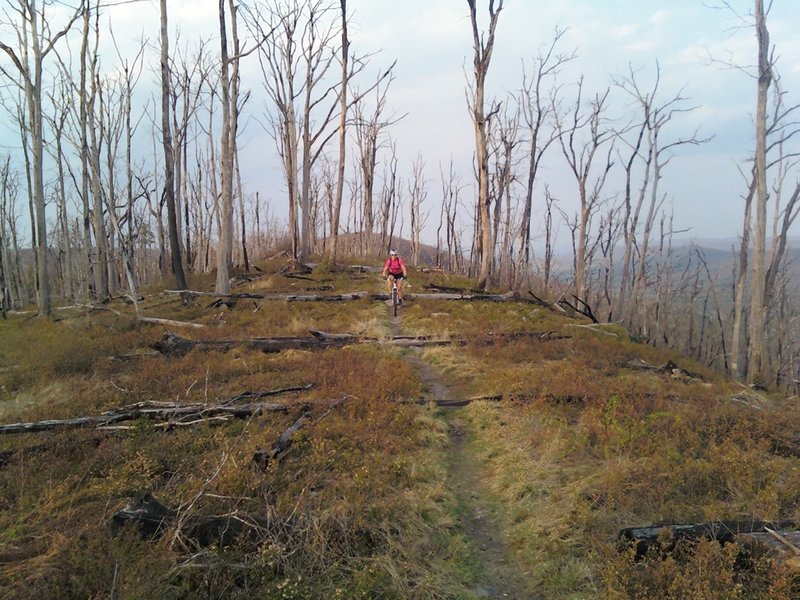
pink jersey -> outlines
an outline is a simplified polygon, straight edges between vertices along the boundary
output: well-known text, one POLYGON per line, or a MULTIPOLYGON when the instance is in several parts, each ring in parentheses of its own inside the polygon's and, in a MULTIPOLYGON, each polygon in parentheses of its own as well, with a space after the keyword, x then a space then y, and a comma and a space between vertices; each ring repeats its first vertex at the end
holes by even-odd
POLYGON ((403 260, 399 257, 390 257, 386 262, 384 266, 384 270, 390 274, 395 275, 400 275, 404 273, 405 269, 405 264, 403 260))

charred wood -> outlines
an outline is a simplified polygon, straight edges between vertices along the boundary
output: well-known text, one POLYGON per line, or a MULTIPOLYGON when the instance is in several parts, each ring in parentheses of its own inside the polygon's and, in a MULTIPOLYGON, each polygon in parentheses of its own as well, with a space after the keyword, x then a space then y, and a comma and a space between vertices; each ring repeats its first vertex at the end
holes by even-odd
POLYGON ((269 523, 268 519, 251 516, 241 516, 234 514, 206 516, 190 516, 184 519, 180 517, 179 511, 165 507, 148 492, 129 498, 125 506, 110 518, 109 525, 113 534, 117 535, 126 528, 133 527, 143 539, 156 539, 175 526, 180 527, 180 536, 198 547, 206 547, 214 545, 221 547, 228 546, 244 537, 256 540, 269 523))
POLYGON ((620 530, 618 538, 621 551, 634 545, 637 558, 642 558, 652 549, 662 552, 671 552, 679 541, 696 541, 702 539, 716 540, 721 543, 727 543, 734 542, 739 534, 746 533, 765 532, 769 529, 776 530, 790 529, 796 527, 793 522, 780 522, 776 523, 756 520, 747 521, 724 521, 694 524, 668 524, 625 528, 620 530))

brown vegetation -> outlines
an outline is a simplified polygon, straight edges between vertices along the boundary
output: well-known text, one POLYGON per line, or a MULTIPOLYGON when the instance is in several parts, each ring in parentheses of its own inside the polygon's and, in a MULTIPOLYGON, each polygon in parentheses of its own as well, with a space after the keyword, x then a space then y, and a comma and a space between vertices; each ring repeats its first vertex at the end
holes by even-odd
MULTIPOLYGON (((314 385, 269 399, 287 406, 287 411, 165 429, 144 418, 123 429, 78 429, 4 436, 0 441, 0 587, 3 597, 62 597, 471 598, 482 566, 480 552, 459 525, 460 504, 447 484, 449 411, 458 410, 482 489, 475 490, 492 510, 501 537, 512 550, 507 562, 541 597, 796 598, 797 575, 767 556, 745 559, 739 546, 703 542, 637 561, 632 553, 618 553, 617 533, 621 528, 655 523, 748 519, 800 521, 800 413, 792 401, 763 395, 748 403, 731 400, 742 388, 685 359, 631 341, 620 327, 584 328, 586 322, 526 303, 456 302, 417 299, 402 307, 402 334, 465 338, 464 345, 408 350, 374 343, 266 354, 251 348, 110 360, 111 356, 134 355, 160 338, 165 327, 129 319, 126 306, 111 305, 115 311, 64 310, 57 322, 17 316, 0 323, 0 414, 5 422, 95 414, 139 401, 212 406, 244 392, 314 385), (504 400, 476 401, 452 410, 415 402, 428 394, 406 352, 417 352, 461 398, 502 394, 504 400), (143 538, 135 526, 111 528, 111 516, 142 494, 150 494, 172 512, 160 529, 143 538), (296 423, 305 409, 308 415, 292 433, 292 444, 258 467, 252 459, 296 423), (681 369, 643 370, 640 365, 664 365, 671 358, 681 369), (209 524, 235 522, 217 535, 209 524), (547 331, 555 335, 514 335, 547 331)), ((209 309, 202 300, 189 307, 149 295, 141 307, 144 314, 208 324, 191 334, 212 340, 290 334, 315 328, 387 337, 391 330, 385 304, 372 300, 341 303, 271 303, 256 310, 249 301, 209 309)), ((306 281, 286 279, 274 269, 239 288, 246 291, 328 281, 338 290, 366 282, 320 267, 306 281)), ((468 285, 441 274, 411 273, 410 284, 468 285)), ((366 289, 376 292, 383 286, 376 278, 366 289)))

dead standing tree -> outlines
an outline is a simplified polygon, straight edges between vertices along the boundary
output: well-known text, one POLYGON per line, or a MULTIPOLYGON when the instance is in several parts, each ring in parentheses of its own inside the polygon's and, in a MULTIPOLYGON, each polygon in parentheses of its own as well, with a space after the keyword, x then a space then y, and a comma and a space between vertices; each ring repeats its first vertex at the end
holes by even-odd
MULTIPOLYGON (((187 268, 190 272, 196 267, 199 248, 197 231, 193 231, 192 216, 192 201, 198 202, 197 196, 193 194, 200 182, 191 182, 191 174, 189 166, 190 152, 189 141, 192 137, 192 127, 197 125, 204 94, 209 86, 212 68, 209 63, 216 60, 207 49, 206 40, 200 40, 195 50, 191 52, 187 43, 173 53, 170 71, 172 76, 171 91, 173 126, 173 139, 175 162, 175 194, 176 208, 184 214, 178 221, 178 228, 182 243, 182 255, 187 268)), ((196 168, 195 176, 202 181, 202 169, 196 168)), ((195 153, 199 152, 199 147, 195 144, 195 153)))
POLYGON ((388 144, 390 151, 390 158, 384 165, 383 184, 380 195, 381 248, 387 252, 393 245, 393 239, 399 213, 400 200, 398 191, 399 187, 397 168, 398 163, 396 142, 390 140, 388 144))
POLYGON ((169 243, 170 245, 172 274, 176 277, 176 285, 181 289, 186 289, 187 285, 183 265, 177 220, 177 213, 175 201, 175 166, 171 126, 170 84, 171 80, 170 71, 167 0, 160 0, 161 17, 160 22, 160 38, 161 42, 160 55, 161 77, 161 119, 162 141, 164 161, 164 180, 163 195, 167 210, 169 243))
POLYGON ((282 162, 287 186, 289 209, 289 225, 293 256, 303 262, 310 250, 310 197, 312 168, 328 140, 336 132, 328 132, 340 96, 336 86, 329 86, 320 93, 319 89, 336 56, 336 51, 333 47, 334 27, 324 19, 332 10, 332 4, 319 0, 271 0, 250 6, 247 22, 254 35, 264 42, 258 47, 263 84, 276 109, 269 117, 282 162), (300 230, 298 238, 298 209, 300 213, 300 230))
POLYGON ((767 15, 763 0, 755 0, 755 26, 758 45, 758 63, 757 86, 755 171, 755 220, 753 258, 750 303, 750 313, 748 371, 747 376, 749 381, 761 380, 765 373, 765 341, 766 315, 768 307, 765 285, 765 256, 767 225, 767 204, 768 200, 767 179, 767 111, 768 91, 773 79, 773 57, 770 57, 770 42, 766 19, 767 15))
POLYGON ((700 138, 696 129, 691 136, 682 137, 669 141, 664 141, 664 130, 680 115, 694 111, 696 107, 687 105, 687 99, 682 94, 682 90, 667 100, 659 103, 661 77, 660 68, 657 62, 654 81, 650 90, 645 90, 637 78, 637 73, 631 68, 628 76, 615 84, 632 98, 635 106, 641 111, 641 121, 619 134, 617 138, 630 147, 630 154, 624 159, 625 179, 625 193, 623 201, 622 232, 624 247, 619 291, 611 316, 624 321, 630 327, 637 327, 635 311, 637 307, 642 307, 641 298, 647 284, 647 274, 650 263, 650 247, 653 226, 664 199, 660 189, 663 172, 679 147, 706 143, 712 138, 700 138), (638 170, 640 180, 634 199, 633 184, 638 170), (624 135, 631 132, 631 139, 627 141, 624 135))
POLYGON ((488 31, 483 34, 478 30, 476 0, 467 0, 470 12, 473 40, 473 48, 474 84, 468 92, 468 101, 475 133, 478 188, 477 219, 480 238, 480 268, 478 278, 478 289, 485 289, 489 281, 493 259, 494 242, 492 238, 492 227, 490 211, 489 182, 489 151, 487 141, 487 123, 491 116, 500 107, 494 106, 487 113, 485 103, 485 85, 494 46, 496 29, 499 16, 503 8, 503 0, 489 0, 489 22, 488 31))
POLYGON ((19 301, 18 285, 15 281, 15 273, 12 264, 18 266, 19 262, 16 258, 16 248, 14 248, 14 255, 11 255, 13 234, 15 221, 14 216, 14 203, 17 186, 11 170, 11 163, 10 156, 6 155, 0 163, 0 308, 4 319, 7 312, 12 309, 15 303, 19 301))
POLYGON ((61 243, 58 249, 58 259, 62 265, 60 269, 62 276, 62 293, 68 299, 73 300, 77 298, 75 290, 75 278, 72 251, 74 246, 69 231, 69 217, 67 211, 67 197, 65 169, 66 157, 64 150, 64 140, 70 108, 64 99, 69 98, 69 84, 62 78, 56 82, 48 93, 48 99, 53 108, 54 113, 48 120, 54 138, 48 149, 57 164, 57 180, 58 192, 56 196, 58 227, 61 243))
POLYGON ((429 215, 429 211, 423 211, 422 205, 428 197, 427 182, 424 175, 425 163, 421 156, 418 156, 412 167, 412 174, 411 179, 408 184, 410 215, 410 222, 412 242, 412 252, 411 261, 413 265, 418 265, 420 260, 421 238, 421 232, 424 227, 429 215))
POLYGON ((600 204, 602 191, 612 166, 613 136, 611 129, 606 127, 604 114, 609 91, 596 95, 590 103, 586 112, 582 113, 582 98, 583 78, 578 82, 578 92, 574 108, 569 115, 555 114, 557 128, 562 152, 576 181, 578 188, 579 209, 575 225, 575 233, 577 237, 574 241, 575 265, 574 284, 576 296, 581 300, 586 301, 586 285, 587 251, 591 221, 600 204), (595 173, 594 165, 599 151, 607 143, 608 148, 603 162, 599 163, 599 172, 595 173), (588 135, 584 140, 579 139, 584 130, 588 130, 588 135))
POLYGON ((513 215, 512 200, 512 185, 516 180, 516 149, 520 142, 518 138, 519 133, 520 115, 519 107, 513 110, 508 109, 511 103, 507 103, 504 111, 491 121, 488 128, 488 142, 490 157, 494 164, 490 179, 490 196, 494 205, 493 211, 492 238, 496 246, 494 264, 492 268, 492 279, 495 283, 507 276, 508 281, 513 283, 513 263, 511 255, 511 224, 513 215), (502 242, 498 252, 497 246, 502 242))
MULTIPOLYGON (((788 232, 797 215, 799 189, 795 189, 784 206, 783 182, 789 170, 793 169, 797 154, 786 150, 785 143, 799 132, 794 114, 800 105, 787 106, 776 69, 777 56, 771 44, 767 21, 772 3, 765 7, 763 0, 754 0, 754 11, 748 16, 740 15, 728 1, 724 0, 715 7, 730 11, 745 27, 753 27, 756 34, 758 59, 753 78, 757 83, 755 128, 756 143, 745 201, 742 239, 740 244, 736 284, 734 294, 734 313, 730 367, 733 374, 746 376, 749 381, 766 381, 777 375, 770 372, 770 312, 777 298, 776 283, 784 259, 788 232), (774 201, 772 234, 774 243, 767 257, 767 213, 770 200, 774 201), (777 173, 773 178, 773 191, 769 193, 769 171, 777 166, 777 173), (772 112, 770 117, 769 89, 774 85, 772 112), (747 275, 749 261, 750 273, 749 282, 747 275)), ((743 71, 748 69, 739 65, 726 63, 743 71)))
POLYGON ((461 205, 460 194, 464 187, 458 179, 452 158, 450 159, 446 175, 440 163, 441 190, 442 196, 440 218, 440 222, 437 229, 437 266, 442 266, 451 271, 461 271, 461 251, 459 235, 456 226, 456 218, 461 205), (441 230, 444 226, 445 232, 446 253, 442 251, 441 230))
MULTIPOLYGON (((383 114, 386 104, 386 98, 389 86, 394 78, 389 77, 383 86, 380 81, 370 87, 376 91, 374 106, 371 113, 367 114, 365 104, 366 93, 355 91, 355 104, 353 105, 355 137, 358 150, 358 162, 363 183, 363 209, 364 231, 367 235, 367 249, 373 251, 372 235, 375 229, 376 211, 374 205, 374 191, 378 152, 385 145, 381 135, 387 128, 399 121, 402 117, 385 118, 383 114)), ((336 235, 336 231, 332 231, 332 235, 336 235)))
POLYGON ((17 208, 20 185, 18 172, 11 169, 11 155, 7 155, 0 164, 0 230, 3 239, 0 239, 0 251, 3 255, 3 260, 5 267, 2 280, 3 294, 7 300, 9 307, 19 307, 29 303, 28 283, 22 268, 21 254, 18 231, 18 221, 17 208))
POLYGON ((104 116, 101 104, 103 100, 99 71, 99 58, 98 49, 100 41, 99 2, 97 2, 95 8, 91 10, 87 7, 85 18, 89 18, 90 12, 94 17, 94 41, 92 51, 87 55, 88 69, 88 87, 83 91, 86 95, 85 111, 87 135, 85 148, 91 198, 91 222, 94 235, 95 250, 93 266, 95 301, 106 302, 110 298, 109 255, 109 247, 104 215, 104 190, 102 180, 101 154, 103 143, 104 116))
POLYGON ((339 92, 339 120, 338 133, 339 137, 335 192, 331 199, 329 212, 330 223, 331 243, 329 247, 329 258, 334 265, 337 259, 338 241, 338 232, 341 213, 346 165, 347 120, 348 98, 347 94, 349 82, 351 75, 349 64, 350 56, 350 43, 348 30, 347 7, 347 0, 340 0, 341 30, 341 43, 340 54, 341 78, 339 92))
POLYGON ((556 47, 566 31, 562 29, 556 29, 551 44, 534 59, 530 76, 525 70, 523 64, 523 79, 518 98, 523 120, 528 132, 528 169, 522 215, 519 223, 518 240, 517 274, 514 286, 518 290, 530 270, 531 254, 531 223, 534 188, 540 164, 547 150, 558 137, 555 128, 548 130, 547 125, 553 114, 557 103, 558 88, 552 88, 548 97, 544 88, 546 81, 555 77, 566 63, 574 59, 575 53, 563 54, 556 52, 556 47))
POLYGON ((233 56, 229 54, 225 13, 226 0, 219 0, 220 62, 221 67, 220 82, 222 109, 222 122, 220 146, 221 168, 220 172, 221 192, 221 201, 219 218, 220 224, 220 236, 217 252, 217 273, 215 291, 219 294, 226 294, 230 292, 230 273, 233 243, 233 193, 234 159, 238 126, 239 66, 239 46, 236 11, 233 0, 227 0, 231 22, 231 33, 233 45, 233 56))
POLYGON ((44 60, 61 38, 65 36, 82 13, 83 6, 79 5, 61 29, 54 34, 46 15, 47 1, 39 5, 36 0, 19 0, 8 9, 14 12, 12 23, 20 41, 19 53, 0 40, 0 48, 8 55, 17 71, 19 78, 13 77, 9 71, 0 66, 0 72, 11 84, 20 86, 23 90, 30 128, 22 134, 28 138, 32 152, 32 196, 35 209, 38 297, 38 314, 43 317, 51 312, 51 298, 48 273, 47 230, 45 210, 44 175, 42 78, 44 60))

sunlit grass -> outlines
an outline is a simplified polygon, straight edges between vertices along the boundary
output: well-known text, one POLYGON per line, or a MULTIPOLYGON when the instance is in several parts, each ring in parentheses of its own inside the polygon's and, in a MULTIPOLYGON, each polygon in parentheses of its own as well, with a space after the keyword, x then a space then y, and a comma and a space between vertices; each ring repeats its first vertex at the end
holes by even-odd
MULTIPOLYGON (((145 356, 111 360, 149 347, 169 327, 137 323, 131 307, 115 301, 103 312, 72 308, 47 321, 18 315, 0 323, 0 419, 6 422, 87 415, 140 401, 214 404, 241 393, 313 383, 312 389, 275 398, 290 409, 217 425, 203 424, 164 430, 145 420, 119 431, 71 430, 0 437, 0 451, 12 450, 0 467, 0 589, 5 597, 107 597, 113 588, 118 598, 253 597, 336 598, 475 598, 471 585, 481 574, 480 553, 458 524, 467 507, 447 484, 453 456, 446 412, 403 402, 423 397, 425 387, 403 351, 364 343, 322 351, 294 350, 269 355, 243 346, 224 352, 195 350, 182 357, 145 356), (173 508, 191 505, 194 516, 231 513, 269 518, 274 525, 257 541, 203 551, 204 569, 179 566, 198 549, 170 540, 142 541, 131 532, 113 537, 106 522, 131 494, 145 490, 173 508), (252 464, 253 452, 268 447, 306 409, 312 416, 285 457, 262 471, 252 464)), ((737 387, 684 358, 632 342, 620 328, 586 329, 583 322, 531 304, 416 299, 403 306, 401 333, 464 340, 465 344, 427 348, 419 353, 458 397, 503 394, 503 402, 475 402, 457 413, 469 424, 469 444, 485 500, 512 552, 510 559, 545 598, 791 598, 795 577, 766 561, 747 574, 739 572, 732 549, 710 545, 638 563, 616 549, 616 531, 625 526, 724 519, 800 519, 799 407, 775 398, 759 410, 728 401, 737 387), (631 360, 660 366, 670 359, 703 379, 632 369, 631 360), (520 332, 548 333, 542 338, 508 336, 520 332)), ((392 331, 386 304, 370 299, 334 303, 247 299, 210 309, 213 298, 199 297, 186 307, 174 296, 152 289, 140 307, 145 315, 206 324, 204 329, 174 329, 192 339, 240 339, 275 336, 305 336, 312 329, 385 339, 392 331)), ((338 271, 321 262, 304 280, 281 275, 284 257, 263 265, 265 274, 232 290, 265 293, 384 292, 378 274, 338 271)), ((440 273, 411 270, 409 292, 423 292, 429 283, 469 289, 470 281, 440 273)), ((190 282, 193 289, 211 290, 214 280, 206 275, 190 282)))

